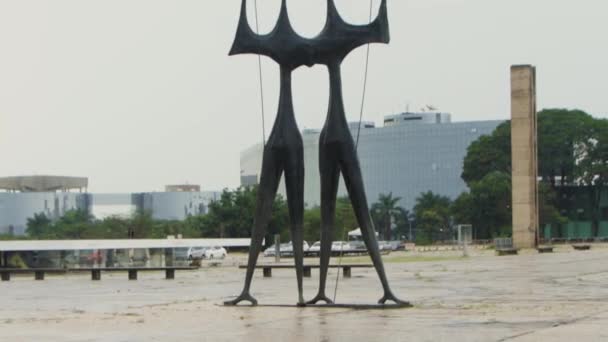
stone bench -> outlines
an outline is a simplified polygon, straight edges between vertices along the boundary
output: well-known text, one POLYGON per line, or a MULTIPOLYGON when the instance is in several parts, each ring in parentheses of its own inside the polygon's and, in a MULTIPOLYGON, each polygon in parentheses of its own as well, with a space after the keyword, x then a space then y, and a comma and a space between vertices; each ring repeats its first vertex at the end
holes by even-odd
POLYGON ((101 272, 128 272, 128 280, 137 280, 138 271, 165 271, 165 279, 175 279, 175 270, 193 270, 198 268, 196 267, 173 267, 169 266, 167 267, 112 267, 90 268, 34 268, 30 269, 8 268, 0 268, 0 277, 2 281, 10 281, 11 274, 29 274, 34 273, 34 280, 44 280, 46 273, 64 273, 87 272, 91 272, 91 279, 97 281, 101 280, 101 272))
POLYGON ((496 254, 496 255, 500 256, 511 255, 517 255, 519 250, 518 249, 514 247, 513 240, 512 238, 496 238, 494 239, 494 243, 496 254))
POLYGON ((553 253, 554 249, 554 247, 552 246, 538 246, 537 249, 538 252, 542 254, 545 253, 553 253))
MULTIPOLYGON (((343 276, 346 278, 350 278, 352 273, 352 268, 371 268, 374 266, 370 264, 344 264, 342 265, 329 265, 328 268, 342 268, 343 272, 343 276)), ((296 265, 256 265, 256 269, 263 269, 263 277, 272 277, 272 269, 294 269, 296 265)), ((321 265, 303 265, 303 277, 311 277, 311 272, 312 268, 318 269, 321 265)), ((245 269, 248 267, 245 265, 240 265, 238 269, 245 269)))
POLYGON ((589 250, 591 249, 591 245, 587 244, 575 244, 571 246, 576 250, 582 251, 589 250))
POLYGON ((500 249, 496 249, 496 253, 498 256, 513 255, 517 255, 519 250, 515 248, 498 248, 500 249))

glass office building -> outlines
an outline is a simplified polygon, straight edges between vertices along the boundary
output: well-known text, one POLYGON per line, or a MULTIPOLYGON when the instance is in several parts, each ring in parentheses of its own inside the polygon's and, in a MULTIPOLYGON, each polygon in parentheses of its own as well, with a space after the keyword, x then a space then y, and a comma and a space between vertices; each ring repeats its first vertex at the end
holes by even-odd
MULTIPOLYGON (((358 150, 368 201, 370 205, 377 200, 380 194, 387 194, 392 192, 393 196, 401 198, 400 206, 410 210, 414 205, 416 199, 422 192, 431 191, 454 199, 468 188, 461 178, 463 162, 468 146, 482 135, 490 134, 503 120, 464 122, 451 122, 451 116, 446 113, 404 113, 385 117, 384 127, 377 127, 372 123, 363 123, 360 133, 358 150)), ((305 201, 308 207, 318 205, 320 201, 320 183, 318 165, 318 145, 320 130, 303 130, 305 162, 305 201)), ((258 144, 243 151, 240 158, 242 186, 258 183, 262 159, 262 145, 258 144)), ((351 132, 355 140, 359 123, 351 124, 351 132)), ((347 195, 343 180, 337 196, 347 195)), ((285 196, 284 182, 282 181, 278 192, 285 196)))
POLYGON ((99 194, 68 192, 0 192, 0 234, 25 235, 27 227, 27 220, 37 214, 43 214, 51 220, 57 220, 69 210, 85 210, 97 219, 104 219, 111 216, 126 218, 137 212, 149 212, 154 219, 161 220, 183 220, 191 216, 207 214, 209 203, 220 198, 221 193, 212 191, 196 191, 133 193, 113 194, 99 194))

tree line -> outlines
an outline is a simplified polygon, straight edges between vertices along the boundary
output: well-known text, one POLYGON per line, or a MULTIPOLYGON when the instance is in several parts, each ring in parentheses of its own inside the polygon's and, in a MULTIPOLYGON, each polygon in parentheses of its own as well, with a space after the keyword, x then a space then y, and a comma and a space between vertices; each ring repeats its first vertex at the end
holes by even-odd
MULTIPOLYGON (((462 178, 470 189, 454 199, 430 192, 420 193, 411 212, 399 206, 400 197, 382 193, 370 208, 370 213, 381 239, 413 239, 422 244, 454 239, 454 224, 472 224, 477 240, 511 235, 511 136, 510 121, 498 125, 491 135, 481 136, 468 147, 463 163, 462 178)), ((541 226, 547 224, 563 225, 570 219, 574 219, 566 193, 569 188, 580 188, 586 192, 590 201, 588 217, 593 223, 593 234, 597 235, 601 214, 600 208, 601 198, 608 184, 608 120, 594 118, 580 110, 550 109, 538 112, 538 138, 540 217, 541 226)), ((27 234, 29 238, 46 239, 147 238, 164 238, 168 235, 181 235, 185 238, 200 238, 223 237, 227 238, 250 237, 255 210, 257 186, 222 191, 219 200, 210 203, 206 215, 188 217, 185 221, 163 221, 153 219, 149 213, 139 212, 127 218, 111 217, 99 220, 84 212, 71 211, 56 221, 52 221, 39 213, 28 220, 27 234)), ((267 241, 272 241, 273 234, 280 234, 283 241, 289 241, 289 219, 286 201, 279 194, 274 202, 271 220, 267 229, 267 241)), ((345 197, 337 199, 335 240, 347 240, 346 232, 358 227, 349 198, 345 197)), ((320 236, 321 213, 319 206, 305 209, 303 227, 305 241, 317 241, 320 236)))
MULTIPOLYGON (((138 212, 128 217, 113 216, 101 219, 97 219, 85 211, 79 210, 68 211, 57 220, 52 220, 42 213, 28 219, 26 233, 29 239, 86 239, 165 238, 169 235, 180 235, 184 238, 250 238, 254 219, 257 191, 257 186, 241 187, 235 190, 224 190, 218 200, 210 203, 208 207, 208 213, 204 215, 191 216, 182 221, 174 220, 157 220, 148 212, 138 212)), ((408 212, 395 205, 400 199, 382 195, 378 203, 374 203, 372 216, 379 227, 383 227, 387 239, 400 232, 405 232, 406 218, 408 212), (395 218, 400 229, 395 229, 395 218)), ((267 241, 272 243, 274 234, 280 234, 282 241, 290 241, 289 220, 287 204, 282 195, 277 195, 273 205, 272 216, 267 229, 267 241)), ((358 227, 352 207, 348 197, 337 198, 336 211, 336 239, 347 239, 347 232, 358 227)), ((320 234, 321 214, 319 206, 305 210, 303 228, 305 240, 310 242, 319 240, 320 234)))
MULTIPOLYGON (((601 217, 601 194, 605 193, 608 182, 608 120, 594 118, 581 110, 547 109, 538 113, 538 144, 539 210, 541 227, 547 224, 560 226, 571 220, 581 219, 575 213, 574 207, 581 207, 582 203, 573 203, 570 194, 573 190, 586 193, 586 199, 590 202, 583 205, 589 209, 584 218, 592 222, 594 236, 598 236, 599 224, 601 217)), ((467 184, 470 190, 456 199, 453 204, 453 213, 456 221, 472 223, 482 239, 511 233, 511 127, 508 121, 497 127, 491 135, 481 137, 469 146, 464 162, 462 178, 467 184)))
MULTIPOLYGON (((592 235, 598 236, 600 222, 608 218, 602 215, 602 193, 606 197, 608 181, 608 120, 594 118, 581 110, 548 109, 538 112, 538 138, 539 212, 541 228, 549 224, 562 230, 568 221, 589 220, 592 224, 592 235), (573 192, 586 196, 572 196, 573 192)), ((444 232, 449 232, 447 236, 454 236, 453 225, 459 223, 473 225, 474 239, 487 239, 512 235, 511 130, 510 120, 499 125, 490 135, 481 136, 468 147, 463 163, 462 177, 469 189, 453 200, 430 192, 422 194, 417 200, 414 209, 419 236, 417 241, 428 242, 444 239, 444 232)))

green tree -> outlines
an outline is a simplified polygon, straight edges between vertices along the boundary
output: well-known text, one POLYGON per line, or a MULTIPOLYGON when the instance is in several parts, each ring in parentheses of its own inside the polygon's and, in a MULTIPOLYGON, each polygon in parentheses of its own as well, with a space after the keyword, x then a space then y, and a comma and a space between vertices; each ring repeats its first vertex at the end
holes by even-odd
POLYGON ((214 217, 210 215, 198 215, 186 218, 185 224, 192 233, 192 237, 206 238, 217 237, 220 235, 219 226, 214 217))
POLYGON ((401 199, 400 197, 393 197, 392 192, 387 195, 385 194, 380 194, 378 200, 371 206, 371 214, 377 229, 379 230, 384 240, 392 240, 392 229, 394 224, 400 215, 404 215, 404 209, 398 206, 398 204, 401 199))
POLYGON ((491 135, 483 135, 475 141, 468 147, 466 155, 463 162, 463 171, 461 177, 470 187, 471 182, 479 181, 489 173, 497 171, 511 174, 511 126, 509 121, 500 124, 491 135))
MULTIPOLYGON (((549 224, 554 225, 557 227, 562 227, 569 220, 561 214, 557 207, 559 202, 557 193, 555 189, 545 182, 541 182, 539 185, 539 223, 541 228, 549 224)), ((560 236, 564 236, 561 233, 560 236)))
POLYGON ((575 147, 581 143, 588 135, 590 129, 593 125, 594 119, 588 114, 579 110, 555 109, 547 109, 538 113, 538 138, 539 174, 543 180, 550 183, 552 188, 556 188, 557 178, 561 178, 561 184, 573 184, 576 176, 575 171, 576 160, 575 159, 575 147))
POLYGON ((52 225, 52 231, 49 238, 74 239, 83 239, 87 237, 90 232, 94 229, 93 218, 87 211, 81 210, 69 210, 52 225))
MULTIPOLYGON (((562 180, 562 184, 572 183, 575 175, 574 170, 575 162, 574 149, 580 142, 584 140, 594 120, 589 114, 579 110, 553 109, 546 109, 538 112, 538 143, 539 175, 554 186, 558 177, 562 180)), ((468 184, 474 181, 478 181, 491 172, 498 171, 511 174, 511 131, 510 120, 498 126, 491 135, 482 136, 468 147, 463 166, 462 179, 468 184)))
MULTIPOLYGON (((358 223, 351 203, 348 197, 338 197, 336 201, 335 220, 334 232, 336 240, 346 240, 348 231, 358 228, 358 223)), ((320 240, 321 214, 321 210, 319 206, 316 206, 306 210, 305 209, 303 222, 304 240, 310 243, 320 240)))
MULTIPOLYGON (((199 231, 201 236, 208 237, 225 237, 229 238, 244 237, 250 237, 253 226, 257 200, 257 186, 252 187, 242 187, 232 191, 228 190, 224 190, 221 195, 219 200, 211 202, 208 207, 208 212, 204 217, 198 218, 191 218, 188 224, 192 225, 199 231)), ((266 229, 266 243, 272 243, 274 234, 281 234, 283 239, 287 239, 289 235, 289 219, 287 205, 282 196, 277 195, 273 204, 272 212, 270 221, 266 229)))
POLYGON ((96 228, 88 230, 87 238, 92 239, 123 239, 127 238, 128 234, 129 226, 130 222, 130 218, 125 218, 118 216, 112 216, 96 221, 92 223, 96 228))
POLYGON ((37 239, 41 239, 45 237, 49 233, 49 229, 52 223, 50 219, 43 213, 35 214, 32 218, 27 218, 27 226, 26 231, 27 235, 33 238, 37 239))
POLYGON ((512 204, 512 190, 511 176, 503 172, 491 172, 479 181, 472 185, 471 191, 477 203, 478 217, 478 222, 480 237, 485 239, 497 236, 508 235, 511 230, 512 224, 511 206, 512 204))
POLYGON ((151 237, 154 224, 151 212, 143 211, 145 212, 138 212, 134 213, 128 222, 128 228, 127 237, 131 238, 140 239, 151 237))
POLYGON ((304 214, 303 231, 304 240, 313 243, 316 241, 320 240, 321 213, 320 207, 318 206, 313 207, 313 208, 305 210, 304 214))
POLYGON ((451 233, 450 211, 451 201, 448 197, 435 194, 430 191, 421 194, 416 200, 414 211, 417 231, 416 242, 420 244, 430 243, 446 237, 451 233))
MULTIPOLYGON (((601 174, 600 170, 589 171, 596 167, 602 168, 602 145, 599 141, 606 135, 601 120, 594 119, 588 114, 579 110, 547 109, 538 113, 538 143, 539 175, 543 181, 539 184, 540 220, 541 224, 554 223, 558 225, 565 223, 565 219, 560 213, 560 209, 568 208, 567 197, 564 192, 567 186, 589 185, 594 209, 594 232, 598 231, 599 199, 604 182, 597 175, 601 174)), ((510 213, 510 205, 504 206, 504 199, 492 192, 506 190, 507 180, 511 173, 511 142, 510 122, 505 122, 497 127, 491 135, 481 137, 469 146, 464 162, 462 177, 472 191, 469 195, 463 195, 455 202, 452 211, 458 221, 469 220, 482 236, 489 237, 497 234, 504 235, 503 230, 511 223, 505 219, 510 213), (486 176, 496 171, 505 175, 482 181, 486 176), (505 186, 502 190, 496 187, 501 184, 505 186), (472 205, 474 209, 467 209, 467 205, 472 205), (490 191, 482 196, 481 191, 490 191), (502 211, 504 207, 509 208, 507 212, 502 211), (489 223, 499 226, 490 227, 489 223), (500 183, 492 185, 495 180, 500 183), (496 210, 485 210, 492 207, 496 210)))
POLYGON ((601 197, 603 193, 608 185, 608 120, 595 120, 585 132, 583 139, 576 144, 575 151, 575 157, 577 161, 576 169, 575 173, 580 184, 586 187, 589 193, 590 204, 591 208, 591 218, 593 226, 593 236, 598 236, 599 229, 601 197))
POLYGON ((401 240, 410 238, 410 231, 413 235, 413 231, 411 231, 412 224, 411 223, 415 220, 414 215, 407 210, 401 207, 397 207, 394 214, 394 227, 392 235, 394 239, 401 240))
POLYGON ((351 203, 349 197, 338 197, 336 203, 336 209, 335 232, 337 240, 347 240, 347 233, 352 230, 357 228, 359 226, 351 203))
POLYGON ((474 230, 477 226, 480 219, 481 213, 477 208, 476 197, 470 192, 464 192, 456 198, 453 202, 450 208, 451 214, 454 219, 454 224, 472 224, 474 229, 473 230, 473 239, 480 239, 479 234, 474 230))

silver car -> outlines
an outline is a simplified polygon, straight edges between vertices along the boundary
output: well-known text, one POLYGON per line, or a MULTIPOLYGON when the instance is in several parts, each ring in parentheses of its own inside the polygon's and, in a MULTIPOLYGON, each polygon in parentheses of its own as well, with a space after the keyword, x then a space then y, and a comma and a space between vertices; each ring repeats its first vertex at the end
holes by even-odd
POLYGON ((345 252, 350 250, 352 248, 351 247, 348 242, 344 241, 335 241, 332 243, 331 250, 333 252, 345 252))
MULTIPOLYGON (((291 240, 290 242, 281 244, 279 245, 280 255, 283 256, 292 256, 293 254, 293 246, 291 240)), ((264 256, 266 257, 270 257, 275 256, 276 252, 276 248, 274 244, 264 251, 264 256)), ((303 240, 303 251, 305 252, 309 250, 309 246, 307 242, 303 240)))
POLYGON ((199 246, 197 247, 193 247, 189 248, 188 253, 188 259, 191 260, 199 260, 204 258, 205 257, 205 253, 208 248, 209 247, 205 247, 199 246))

